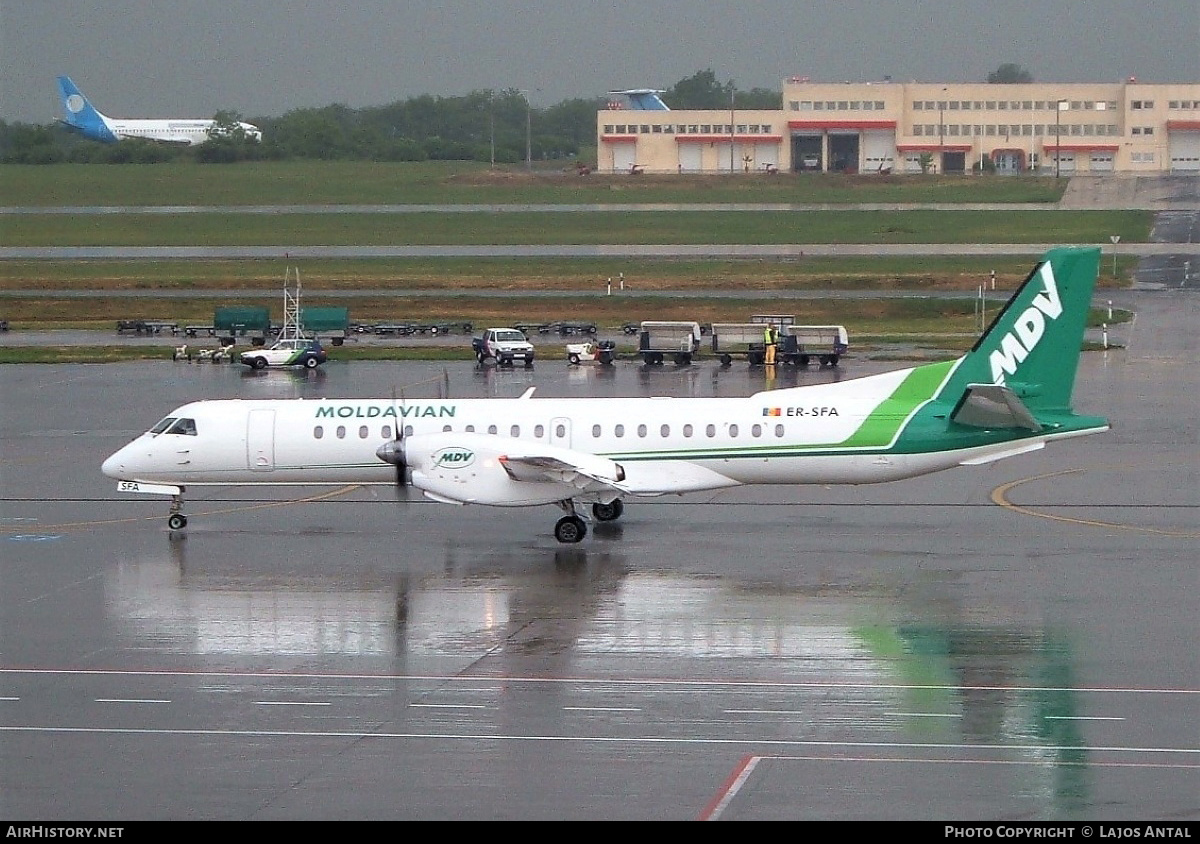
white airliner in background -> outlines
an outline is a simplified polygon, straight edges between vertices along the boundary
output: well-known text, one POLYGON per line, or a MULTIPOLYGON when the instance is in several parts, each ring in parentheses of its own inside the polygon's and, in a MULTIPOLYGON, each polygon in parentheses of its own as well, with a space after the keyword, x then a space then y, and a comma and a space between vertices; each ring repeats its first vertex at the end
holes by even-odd
POLYGON ((756 484, 868 484, 903 479, 963 465, 978 465, 1043 448, 1045 443, 1109 430, 1107 419, 1074 414, 1070 400, 1101 252, 1098 248, 1061 248, 1048 252, 972 349, 960 358, 846 381, 765 391, 743 398, 533 398, 533 387, 516 399, 407 400, 391 398, 197 401, 178 408, 102 463, 103 473, 119 480, 119 491, 172 495, 168 527, 178 531, 188 524, 181 507, 186 486, 382 484, 410 485, 436 501, 509 507, 556 504, 566 512, 553 531, 560 542, 579 542, 588 530, 576 502, 591 503, 591 517, 604 522, 621 516, 624 500, 756 484))
MULTIPOLYGON (((210 140, 210 131, 214 125, 213 119, 143 119, 111 118, 96 110, 68 76, 59 76, 58 83, 64 115, 63 123, 67 128, 92 140, 109 143, 131 138, 140 138, 169 144, 196 145, 210 140)), ((261 142, 261 132, 254 124, 238 123, 247 137, 261 142)))

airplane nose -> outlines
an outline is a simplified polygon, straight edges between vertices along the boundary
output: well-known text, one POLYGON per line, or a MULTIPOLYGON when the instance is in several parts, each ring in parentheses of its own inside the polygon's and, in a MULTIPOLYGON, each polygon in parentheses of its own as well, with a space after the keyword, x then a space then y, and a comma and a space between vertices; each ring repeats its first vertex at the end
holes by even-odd
POLYGON ((125 476, 125 464, 123 456, 124 448, 104 459, 101 467, 102 473, 106 476, 116 479, 123 479, 125 476))

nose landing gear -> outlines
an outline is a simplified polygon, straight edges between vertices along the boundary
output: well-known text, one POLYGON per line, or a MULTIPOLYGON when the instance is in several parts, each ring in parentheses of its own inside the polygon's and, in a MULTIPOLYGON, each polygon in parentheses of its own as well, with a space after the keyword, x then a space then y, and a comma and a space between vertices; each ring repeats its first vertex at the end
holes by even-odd
POLYGON ((175 531, 184 529, 188 525, 188 520, 186 515, 182 513, 183 502, 182 489, 180 493, 172 495, 172 501, 168 517, 168 526, 170 530, 175 531))

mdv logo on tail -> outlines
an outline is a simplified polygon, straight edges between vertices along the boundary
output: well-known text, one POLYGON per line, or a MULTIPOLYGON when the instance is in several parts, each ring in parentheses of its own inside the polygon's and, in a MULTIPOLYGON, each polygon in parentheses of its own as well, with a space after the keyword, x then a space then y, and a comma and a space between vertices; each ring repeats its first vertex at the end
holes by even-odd
POLYGON ((1000 348, 992 352, 989 357, 993 384, 1004 385, 1006 376, 1014 374, 1017 368, 1037 346, 1045 334, 1046 319, 1055 320, 1062 314, 1063 309, 1051 263, 1046 261, 1042 266, 1039 274, 1045 289, 1034 296, 1032 303, 1017 320, 1013 328, 1001 338, 1000 348))

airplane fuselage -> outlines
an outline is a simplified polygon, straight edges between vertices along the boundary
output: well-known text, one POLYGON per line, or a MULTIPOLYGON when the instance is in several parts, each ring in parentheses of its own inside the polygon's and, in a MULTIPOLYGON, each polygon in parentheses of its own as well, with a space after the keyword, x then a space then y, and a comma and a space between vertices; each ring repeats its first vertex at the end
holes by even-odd
MULTIPOLYGON (((523 399, 428 399, 394 402, 388 399, 338 399, 271 401, 235 400, 197 402, 175 410, 170 416, 195 419, 195 435, 146 433, 104 462, 104 473, 124 480, 189 485, 395 483, 395 468, 380 460, 377 449, 397 436, 397 424, 411 442, 438 434, 431 447, 452 449, 456 435, 472 451, 487 443, 498 455, 518 444, 539 444, 607 458, 623 466, 630 493, 654 495, 745 484, 880 483, 948 468, 1012 447, 1011 433, 990 439, 985 432, 963 431, 956 445, 947 443, 945 427, 924 448, 918 438, 901 444, 899 434, 919 407, 889 398, 911 369, 848 382, 772 391, 747 398, 523 399)), ((558 500, 562 490, 497 503, 516 506, 558 500)), ((1030 435, 1026 443, 1037 448, 1049 437, 1030 435)))

